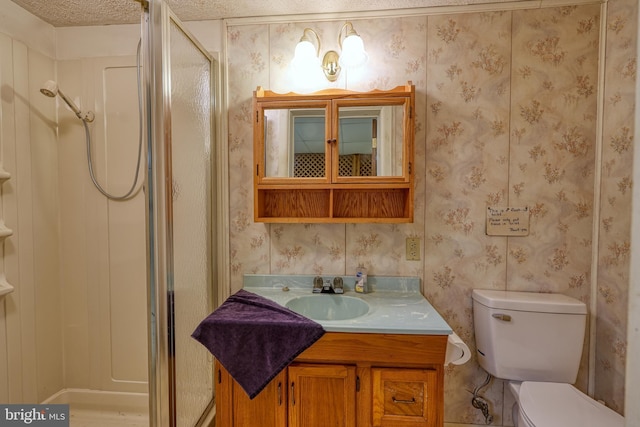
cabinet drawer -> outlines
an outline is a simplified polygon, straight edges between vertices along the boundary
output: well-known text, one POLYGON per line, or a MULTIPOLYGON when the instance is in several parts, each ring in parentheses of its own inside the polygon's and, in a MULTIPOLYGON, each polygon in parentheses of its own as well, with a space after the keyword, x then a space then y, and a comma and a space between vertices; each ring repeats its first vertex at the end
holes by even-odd
POLYGON ((397 427, 401 426, 430 427, 436 425, 437 415, 437 371, 429 369, 402 369, 372 368, 373 388, 373 427, 397 427))

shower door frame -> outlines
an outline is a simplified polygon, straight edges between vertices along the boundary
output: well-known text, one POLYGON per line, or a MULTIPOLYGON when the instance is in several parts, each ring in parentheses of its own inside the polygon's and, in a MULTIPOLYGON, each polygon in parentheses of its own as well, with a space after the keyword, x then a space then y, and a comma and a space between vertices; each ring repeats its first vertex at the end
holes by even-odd
MULTIPOLYGON (((147 245, 149 281, 148 292, 149 338, 149 426, 154 427, 172 427, 176 425, 175 386, 175 373, 172 360, 173 342, 170 322, 172 301, 169 290, 169 282, 173 280, 172 211, 171 158, 171 75, 169 67, 169 50, 168 35, 171 22, 175 23, 179 28, 212 63, 210 87, 212 91, 220 88, 219 74, 214 66, 215 59, 182 24, 163 0, 149 0, 148 7, 142 18, 142 38, 148 56, 145 60, 145 87, 147 111, 146 122, 148 150, 147 191, 147 222, 148 234, 147 245)), ((222 268, 221 258, 225 258, 223 246, 227 240, 223 232, 226 215, 220 217, 222 201, 220 187, 225 183, 219 181, 226 168, 221 168, 220 160, 221 146, 213 142, 222 135, 214 124, 220 115, 219 102, 212 96, 211 156, 218 158, 217 162, 211 159, 212 177, 217 184, 212 186, 211 201, 217 208, 212 208, 212 215, 219 219, 211 225, 211 232, 217 234, 218 238, 211 241, 213 272, 212 282, 219 283, 227 276, 222 268)), ((214 396, 196 425, 211 421, 215 414, 214 396)), ((219 296, 223 293, 218 285, 218 289, 211 289, 211 306, 215 306, 219 296)))

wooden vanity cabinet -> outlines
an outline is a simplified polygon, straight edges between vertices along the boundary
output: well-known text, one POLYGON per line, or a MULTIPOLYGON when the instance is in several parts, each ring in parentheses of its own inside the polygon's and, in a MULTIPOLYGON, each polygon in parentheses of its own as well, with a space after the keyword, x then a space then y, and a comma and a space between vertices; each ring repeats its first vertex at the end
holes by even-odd
POLYGON ((254 221, 259 222, 284 223, 392 223, 413 222, 415 103, 415 87, 410 83, 385 91, 357 92, 335 89, 331 89, 309 94, 280 94, 258 88, 253 95, 254 153, 254 221))
POLYGON ((216 427, 222 427, 373 427, 442 427, 444 406, 444 358, 446 351, 447 336, 336 333, 329 332, 303 353, 286 369, 282 372, 252 401, 221 365, 217 365, 216 406, 216 427))

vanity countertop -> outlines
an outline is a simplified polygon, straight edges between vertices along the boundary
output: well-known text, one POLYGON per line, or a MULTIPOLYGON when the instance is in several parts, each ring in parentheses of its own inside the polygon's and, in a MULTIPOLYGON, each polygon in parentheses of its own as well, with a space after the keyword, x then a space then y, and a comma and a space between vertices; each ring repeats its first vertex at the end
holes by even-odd
MULTIPOLYGON (((361 299, 369 304, 369 312, 353 319, 339 320, 314 320, 322 325, 327 332, 439 335, 451 335, 452 329, 429 302, 420 292, 420 278, 414 277, 368 276, 368 282, 371 292, 364 294, 354 292, 355 276, 341 276, 344 282, 344 293, 336 297, 353 297, 361 299)), ((328 294, 312 294, 314 275, 244 275, 243 289, 264 297, 284 306, 290 301, 301 296, 328 294)), ((334 276, 323 276, 332 280, 334 276)))

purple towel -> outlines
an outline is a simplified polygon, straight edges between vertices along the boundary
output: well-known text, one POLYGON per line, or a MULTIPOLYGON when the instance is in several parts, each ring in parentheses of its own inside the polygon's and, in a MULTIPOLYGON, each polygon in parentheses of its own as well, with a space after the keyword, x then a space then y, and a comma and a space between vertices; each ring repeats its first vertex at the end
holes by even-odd
POLYGON ((320 338, 325 332, 321 325, 272 301, 247 291, 240 290, 229 298, 219 307, 199 324, 191 336, 210 351, 252 399, 281 371, 289 365, 296 357, 320 338))

